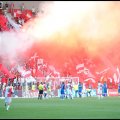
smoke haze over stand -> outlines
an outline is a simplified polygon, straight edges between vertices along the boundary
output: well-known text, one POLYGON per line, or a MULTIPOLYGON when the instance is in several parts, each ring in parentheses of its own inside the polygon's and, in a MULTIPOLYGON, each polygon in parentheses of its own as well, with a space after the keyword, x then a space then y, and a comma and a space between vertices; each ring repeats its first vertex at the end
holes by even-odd
MULTIPOLYGON (((77 65, 80 59, 86 57, 96 59, 102 63, 100 64, 98 70, 103 63, 104 65, 108 65, 108 60, 110 66, 119 64, 120 53, 119 52, 119 44, 120 42, 119 37, 119 32, 120 18, 119 14, 120 10, 120 2, 98 2, 100 1, 95 2, 91 2, 87 1, 83 2, 78 1, 74 2, 64 2, 57 1, 53 2, 47 2, 43 3, 44 8, 39 8, 45 11, 44 13, 36 18, 32 21, 26 23, 23 29, 25 29, 25 36, 31 39, 32 42, 29 42, 24 36, 19 34, 22 37, 20 41, 18 36, 14 38, 11 37, 13 42, 8 45, 8 41, 1 44, 4 48, 0 47, 2 51, 1 57, 5 54, 9 54, 11 59, 16 56, 16 48, 19 53, 21 50, 26 51, 26 55, 24 53, 23 60, 25 56, 32 56, 36 51, 39 55, 39 56, 43 58, 51 64, 56 66, 58 70, 59 68, 64 66, 64 63, 72 58, 71 60, 73 65, 77 65), (73 60, 74 58, 79 60, 73 60)), ((22 53, 21 56, 22 58, 22 53)))
MULTIPOLYGON (((47 57, 47 52, 44 51, 49 50, 49 57, 50 55, 52 61, 57 61, 58 63, 63 61, 64 63, 63 57, 65 57, 69 56, 68 58, 73 55, 77 57, 80 55, 81 56, 86 56, 81 52, 83 48, 83 50, 86 51, 87 56, 95 58, 98 58, 106 64, 101 58, 101 54, 103 56, 109 57, 108 59, 110 60, 111 64, 117 64, 119 59, 115 59, 117 58, 110 55, 113 53, 115 57, 115 54, 119 48, 119 47, 115 48, 119 42, 119 27, 118 27, 120 23, 119 21, 120 17, 119 14, 119 10, 120 2, 114 3, 116 2, 109 2, 105 1, 107 2, 75 2, 71 3, 67 2, 58 2, 54 3, 53 7, 49 15, 44 16, 44 19, 41 20, 43 24, 42 25, 38 22, 39 23, 36 22, 37 27, 34 27, 35 35, 33 31, 31 32, 33 33, 44 47, 45 50, 43 51, 46 55, 47 57), (77 3, 77 5, 76 9, 72 9, 76 5, 77 3), (81 5, 85 6, 85 10, 82 6, 80 9, 81 5), (59 60, 55 59, 56 55, 59 60), (65 11, 65 15, 64 13, 63 11, 65 11), (41 43, 41 39, 42 39, 42 43, 41 43), (67 15, 68 12, 68 17, 67 15), (40 32, 37 31, 42 31, 40 32)), ((42 45, 41 48, 42 50, 42 45)))
POLYGON ((11 64, 15 62, 15 63, 18 62, 19 59, 21 59, 20 53, 24 53, 32 44, 32 39, 28 36, 26 35, 28 34, 23 33, 20 31, 16 32, 14 31, 10 31, 8 32, 4 32, 0 33, 0 55, 2 59, 2 62, 5 64, 11 64))

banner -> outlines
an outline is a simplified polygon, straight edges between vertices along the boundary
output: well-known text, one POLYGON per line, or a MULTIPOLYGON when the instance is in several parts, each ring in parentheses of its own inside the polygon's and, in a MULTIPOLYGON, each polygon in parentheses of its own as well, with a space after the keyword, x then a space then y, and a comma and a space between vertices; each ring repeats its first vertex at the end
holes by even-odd
POLYGON ((118 96, 118 89, 108 89, 108 95, 111 96, 118 96))

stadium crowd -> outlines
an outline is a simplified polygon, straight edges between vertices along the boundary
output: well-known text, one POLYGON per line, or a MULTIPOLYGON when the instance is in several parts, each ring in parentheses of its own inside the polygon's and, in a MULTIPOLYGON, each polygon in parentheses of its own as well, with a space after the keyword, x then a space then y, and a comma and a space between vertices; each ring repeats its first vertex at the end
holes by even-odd
POLYGON ((12 18, 15 22, 21 26, 23 26, 24 22, 25 23, 32 18, 33 18, 37 15, 38 11, 38 10, 35 9, 34 6, 30 10, 26 8, 25 7, 24 3, 21 4, 20 8, 16 9, 14 5, 14 3, 8 4, 6 1, 5 5, 3 2, 0 2, 0 20, 1 18, 0 23, 0 31, 10 31, 8 30, 13 29, 13 27, 8 21, 5 15, 8 14, 9 14, 13 17, 12 18))
MULTIPOLYGON (((59 92, 61 97, 61 99, 68 98, 73 98, 72 92, 73 93, 74 91, 74 97, 78 97, 77 96, 81 97, 83 92, 87 96, 91 96, 91 93, 92 89, 97 89, 99 80, 102 85, 103 96, 107 96, 107 89, 118 89, 119 83, 110 72, 109 68, 105 68, 105 69, 99 72, 96 69, 97 64, 94 63, 91 59, 85 58, 81 59, 82 62, 78 63, 79 64, 74 65, 74 73, 73 75, 71 71, 73 67, 71 69, 67 69, 71 67, 69 65, 68 67, 64 73, 57 72, 54 66, 50 66, 49 64, 45 62, 45 60, 41 58, 35 53, 33 56, 25 61, 20 65, 16 65, 10 68, 7 68, 6 72, 2 72, 5 71, 1 68, 5 68, 3 64, 1 64, 0 81, 0 96, 4 96, 3 92, 6 86, 9 82, 13 84, 15 95, 21 94, 17 92, 28 89, 33 91, 41 89, 41 87, 39 87, 40 83, 43 82, 43 90, 44 98, 48 96, 54 96, 54 93, 55 89, 60 91, 59 92), (50 80, 53 81, 61 78, 63 76, 67 78, 64 78, 64 83, 63 80, 62 80, 58 82, 54 85, 52 84, 53 82, 50 84, 50 80), (78 81, 76 83, 73 78, 74 76, 79 77, 78 81), (68 79, 69 77, 69 80, 65 80, 68 79), (31 82, 30 80, 31 77, 31 82), (27 84, 27 89, 26 87, 27 84)), ((0 31, 8 31, 14 27, 9 24, 9 22, 6 17, 5 18, 6 13, 10 13, 16 23, 22 26, 29 20, 37 15, 37 12, 34 7, 30 10, 26 9, 25 8, 24 4, 20 5, 20 9, 14 9, 14 4, 9 5, 8 3, 4 4, 0 1, 0 31)))

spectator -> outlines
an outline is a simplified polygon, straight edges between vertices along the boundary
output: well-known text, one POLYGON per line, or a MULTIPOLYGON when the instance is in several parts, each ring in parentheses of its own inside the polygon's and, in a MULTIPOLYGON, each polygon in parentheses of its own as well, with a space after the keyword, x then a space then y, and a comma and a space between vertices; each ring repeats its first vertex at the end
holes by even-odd
POLYGON ((21 11, 24 11, 25 7, 23 2, 21 6, 21 11))
POLYGON ((47 93, 49 98, 51 96, 52 98, 51 91, 51 87, 50 83, 47 83, 47 93))
POLYGON ((0 32, 2 32, 2 26, 0 24, 0 32))
POLYGON ((14 12, 14 4, 12 2, 10 7, 11 11, 12 16, 14 12))
POLYGON ((75 93, 75 97, 77 97, 78 91, 78 85, 77 82, 74 86, 75 93))
POLYGON ((5 10, 8 10, 9 6, 9 5, 6 1, 5 6, 5 10))
POLYGON ((21 25, 23 26, 25 22, 23 18, 21 20, 21 25))
POLYGON ((35 91, 36 87, 35 88, 35 83, 33 81, 32 87, 32 91, 35 91))
POLYGON ((35 16, 36 15, 36 11, 34 7, 32 7, 32 15, 35 16))
POLYGON ((0 2, 0 10, 4 9, 3 8, 3 2, 0 2))

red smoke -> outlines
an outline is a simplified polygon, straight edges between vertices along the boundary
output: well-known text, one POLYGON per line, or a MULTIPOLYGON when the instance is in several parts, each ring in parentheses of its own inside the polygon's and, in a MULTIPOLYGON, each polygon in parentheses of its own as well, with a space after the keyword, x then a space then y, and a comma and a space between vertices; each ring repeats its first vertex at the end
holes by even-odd
MULTIPOLYGON (((33 47, 29 49, 26 53, 30 56, 34 54, 33 53, 37 52, 39 56, 45 60, 49 65, 54 65, 58 71, 60 71, 64 72, 66 68, 65 67, 65 63, 67 66, 67 70, 74 74, 75 72, 75 66, 80 63, 82 58, 91 58, 97 66, 96 69, 99 70, 108 66, 112 68, 112 67, 116 67, 116 65, 120 66, 119 62, 120 58, 120 54, 119 52, 120 48, 119 31, 120 19, 119 14, 120 10, 119 5, 120 7, 120 2, 114 3, 116 2, 99 2, 92 4, 87 2, 83 4, 86 6, 86 9, 78 9, 80 6, 77 8, 77 13, 73 16, 73 20, 71 20, 73 13, 71 12, 74 7, 75 7, 73 4, 73 8, 69 9, 68 8, 68 14, 70 11, 72 16, 65 17, 65 16, 62 10, 61 12, 63 13, 55 13, 58 9, 57 10, 53 9, 55 11, 51 11, 55 14, 50 13, 49 17, 40 18, 36 18, 36 21, 31 22, 33 28, 32 29, 28 29, 29 31, 28 33, 36 38, 33 47), (64 17, 66 23, 60 23, 61 17, 64 22, 64 17), (58 19, 55 16, 57 15, 61 15, 58 23, 58 19), (87 7, 91 4, 91 7, 87 7)), ((65 2, 66 6, 66 10, 63 10, 67 12, 67 5, 65 2)), ((24 28, 28 28, 25 25, 24 28)))

